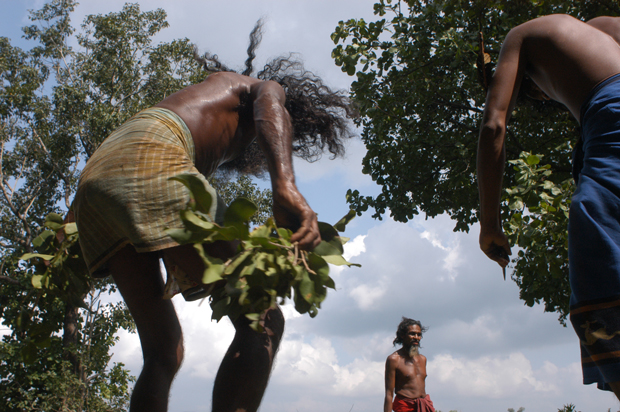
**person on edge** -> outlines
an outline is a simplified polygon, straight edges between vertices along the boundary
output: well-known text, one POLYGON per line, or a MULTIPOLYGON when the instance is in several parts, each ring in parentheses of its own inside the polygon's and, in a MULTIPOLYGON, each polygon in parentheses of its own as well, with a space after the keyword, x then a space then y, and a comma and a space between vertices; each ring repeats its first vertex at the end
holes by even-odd
POLYGON ((596 18, 589 24, 567 15, 558 14, 540 17, 513 28, 506 37, 501 49, 497 66, 488 91, 479 138, 477 166, 481 207, 480 212, 481 231, 479 240, 482 251, 504 268, 509 262, 510 246, 503 232, 500 211, 502 180, 506 160, 505 149, 506 127, 520 89, 526 76, 548 97, 565 105, 582 127, 582 149, 575 148, 573 172, 577 186, 570 205, 569 226, 569 273, 571 289, 570 320, 580 340, 584 384, 597 383, 599 389, 612 390, 620 400, 620 45, 605 31, 611 26, 607 19, 596 18))

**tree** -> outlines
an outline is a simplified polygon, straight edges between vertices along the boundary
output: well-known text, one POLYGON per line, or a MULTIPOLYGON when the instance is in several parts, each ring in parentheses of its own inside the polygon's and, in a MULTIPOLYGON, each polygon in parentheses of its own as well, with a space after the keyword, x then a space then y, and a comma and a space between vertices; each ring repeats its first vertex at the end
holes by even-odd
MULTIPOLYGON (((361 112, 362 138, 368 150, 363 162, 363 172, 370 175, 383 190, 377 197, 363 196, 355 189, 347 193, 348 202, 360 213, 374 208, 373 217, 379 218, 387 212, 397 221, 405 222, 422 212, 429 218, 446 212, 456 221, 455 230, 467 231, 478 219, 478 202, 475 161, 478 132, 487 87, 504 38, 511 28, 540 15, 555 13, 567 13, 584 20, 600 15, 619 15, 620 7, 615 1, 530 1, 468 0, 402 1, 380 0, 373 7, 378 20, 371 22, 353 19, 340 22, 331 36, 336 46, 332 54, 337 65, 350 75, 356 75, 350 91, 361 112)), ((522 248, 515 259, 512 278, 520 286, 520 297, 528 306, 543 302, 546 311, 558 311, 560 322, 564 324, 568 311, 567 212, 573 185, 570 162, 571 150, 579 135, 578 124, 564 107, 554 101, 539 101, 523 95, 513 113, 507 132, 506 152, 511 164, 504 177, 505 192, 502 205, 506 232, 512 243, 522 248)))
MULTIPOLYGON (((75 29, 70 25, 70 15, 77 3, 73 0, 52 0, 31 14, 33 25, 24 28, 25 37, 37 43, 30 51, 12 46, 9 39, 0 37, 0 139, 2 151, 0 158, 0 320, 10 331, 0 341, 0 395, 7 411, 62 410, 116 411, 125 409, 128 401, 128 386, 133 379, 122 364, 109 365, 116 332, 121 328, 133 330, 134 325, 124 303, 104 303, 104 297, 116 290, 110 280, 94 280, 88 275, 80 253, 75 225, 62 220, 69 209, 81 167, 106 136, 136 112, 152 105, 174 91, 204 79, 205 74, 193 58, 193 45, 186 39, 152 45, 152 37, 167 26, 164 10, 142 12, 137 4, 126 4, 120 12, 87 16, 77 37, 78 46, 75 50, 67 44, 75 29)), ((263 196, 271 196, 268 191, 260 192, 250 181, 241 181, 239 189, 257 197, 258 203, 266 204, 263 196)))

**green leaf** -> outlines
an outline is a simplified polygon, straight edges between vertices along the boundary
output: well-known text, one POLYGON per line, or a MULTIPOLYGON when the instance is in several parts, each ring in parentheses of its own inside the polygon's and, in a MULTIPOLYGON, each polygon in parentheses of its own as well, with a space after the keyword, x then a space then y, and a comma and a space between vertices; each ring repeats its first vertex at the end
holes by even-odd
POLYGON ((259 321, 260 319, 260 314, 256 313, 249 313, 245 315, 246 318, 252 321, 259 321))
POLYGON ((314 253, 308 253, 308 265, 313 271, 317 273, 317 276, 322 280, 326 280, 329 276, 329 267, 326 261, 323 257, 318 255, 314 253))
POLYGON ((222 317, 226 315, 228 311, 228 306, 230 302, 230 297, 225 297, 211 304, 212 312, 212 319, 219 321, 222 317))
POLYGON ((72 222, 64 225, 64 231, 67 236, 69 236, 77 233, 77 227, 76 223, 72 222))
POLYGON ((536 165, 540 163, 540 159, 538 156, 534 155, 529 155, 526 160, 528 165, 536 165))
POLYGON ((224 226, 229 226, 241 224, 245 224, 256 212, 258 208, 251 200, 242 197, 236 199, 230 204, 226 210, 224 217, 224 226))
POLYGON ((206 214, 210 214, 211 207, 213 200, 211 195, 207 190, 203 181, 195 175, 189 174, 180 174, 168 179, 170 180, 175 180, 185 185, 189 189, 191 196, 195 201, 196 206, 196 210, 206 214))
POLYGON ((31 280, 32 285, 37 289, 49 288, 49 276, 45 275, 33 275, 32 279, 31 280))
POLYGON ((47 254, 31 253, 26 253, 19 258, 22 260, 29 260, 33 258, 40 258, 49 261, 51 260, 56 256, 47 254))
POLYGON ((56 233, 50 230, 44 230, 42 233, 33 240, 33 245, 35 248, 39 248, 44 245, 44 243, 49 241, 53 241, 54 237, 55 237, 56 233))
POLYGON ((215 224, 204 220, 197 215, 191 210, 182 210, 180 213, 181 219, 188 229, 194 232, 198 231, 209 231, 215 229, 215 224))
POLYGON ((343 252, 342 245, 340 242, 334 242, 332 238, 332 242, 327 242, 323 240, 313 249, 313 253, 321 256, 336 255, 340 256, 343 252), (335 246, 338 245, 339 247, 335 246))
POLYGON ((46 217, 46 223, 49 222, 57 223, 58 224, 62 224, 64 223, 64 219, 60 214, 56 213, 49 213, 46 217))
POLYGON ((299 292, 304 300, 309 303, 313 303, 314 293, 314 283, 310 280, 309 275, 306 270, 302 275, 301 281, 299 285, 299 292))
POLYGON ((321 257, 328 263, 339 266, 345 265, 350 267, 353 266, 357 267, 361 267, 361 264, 351 263, 345 260, 343 256, 337 255, 325 255, 321 257))
POLYGON ((347 224, 356 216, 356 212, 354 209, 350 209, 349 212, 334 225, 334 229, 340 232, 344 232, 347 224))
POLYGON ((165 229, 164 232, 170 236, 174 240, 180 244, 197 243, 201 243, 206 242, 210 238, 205 238, 202 234, 189 231, 185 229, 173 228, 169 229, 165 229))

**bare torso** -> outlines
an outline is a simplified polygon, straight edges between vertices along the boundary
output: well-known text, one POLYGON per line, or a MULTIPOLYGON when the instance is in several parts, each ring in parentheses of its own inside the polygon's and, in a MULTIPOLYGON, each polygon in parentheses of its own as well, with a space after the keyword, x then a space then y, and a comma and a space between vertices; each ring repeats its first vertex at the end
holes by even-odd
POLYGON ((223 72, 209 75, 206 80, 198 84, 190 86, 171 95, 155 106, 165 108, 174 112, 182 118, 191 132, 194 141, 196 154, 196 167, 206 175, 210 175, 222 164, 238 156, 252 141, 256 136, 253 113, 253 106, 251 97, 254 87, 265 82, 249 77, 234 73, 223 72))
POLYGON ((609 31, 615 20, 604 19, 591 25, 567 15, 558 14, 540 17, 520 25, 511 30, 503 43, 497 67, 487 94, 479 140, 477 167, 481 208, 480 218, 481 228, 479 244, 487 256, 504 267, 509 263, 510 247, 501 227, 499 210, 503 172, 506 159, 504 144, 507 124, 518 94, 523 76, 528 75, 551 98, 565 105, 580 123, 580 109, 593 88, 602 81, 620 72, 620 47, 612 37, 602 30, 609 31))
POLYGON ((421 398, 426 396, 425 387, 425 380, 427 375, 426 370, 426 358, 422 355, 416 355, 411 359, 402 348, 388 357, 389 362, 394 365, 395 373, 395 380, 394 393, 412 399, 421 398))
POLYGON ((551 98, 564 104, 579 121, 580 109, 590 91, 599 83, 609 77, 620 72, 620 46, 608 35, 581 21, 566 15, 549 15, 532 20, 513 29, 506 38, 503 48, 519 47, 521 51, 519 59, 519 68, 529 75, 536 84, 551 98))

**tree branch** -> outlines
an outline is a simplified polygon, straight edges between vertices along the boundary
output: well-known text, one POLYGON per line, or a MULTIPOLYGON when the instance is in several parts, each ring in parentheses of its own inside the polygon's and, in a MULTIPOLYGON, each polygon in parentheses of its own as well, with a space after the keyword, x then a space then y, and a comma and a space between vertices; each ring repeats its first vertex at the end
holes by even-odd
POLYGON ((21 283, 16 279, 8 276, 2 275, 0 275, 0 282, 4 282, 13 285, 21 285, 21 283))

